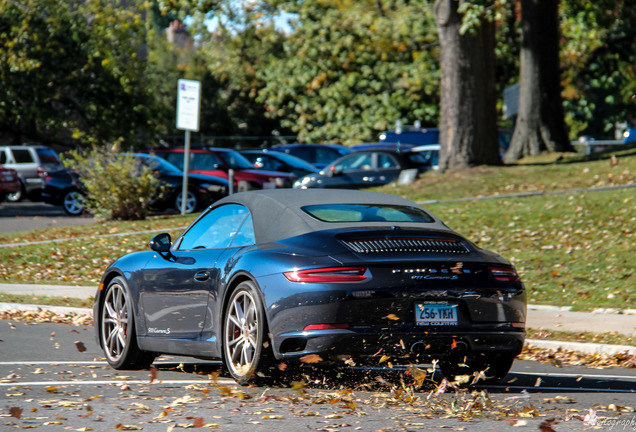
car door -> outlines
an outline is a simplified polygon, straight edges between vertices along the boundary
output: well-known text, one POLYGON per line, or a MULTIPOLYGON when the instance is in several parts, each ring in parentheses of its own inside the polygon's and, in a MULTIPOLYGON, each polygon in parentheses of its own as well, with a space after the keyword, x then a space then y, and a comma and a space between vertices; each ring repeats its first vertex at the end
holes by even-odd
POLYGON ((360 188, 369 186, 368 181, 369 176, 373 176, 373 172, 374 162, 373 153, 369 152, 355 152, 342 158, 333 166, 332 173, 331 182, 327 183, 328 187, 349 188, 360 188))
POLYGON ((369 186, 382 185, 395 181, 399 176, 402 169, 400 162, 390 153, 379 152, 374 154, 375 155, 374 162, 374 171, 372 175, 367 176, 364 180, 369 186))
POLYGON ((143 278, 142 305, 148 336, 167 336, 179 338, 196 338, 201 334, 206 322, 210 322, 208 303, 216 298, 220 270, 217 265, 219 257, 229 248, 239 229, 249 212, 242 206, 229 204, 209 211, 199 218, 178 241, 169 254, 164 255, 156 254, 145 267, 143 278))

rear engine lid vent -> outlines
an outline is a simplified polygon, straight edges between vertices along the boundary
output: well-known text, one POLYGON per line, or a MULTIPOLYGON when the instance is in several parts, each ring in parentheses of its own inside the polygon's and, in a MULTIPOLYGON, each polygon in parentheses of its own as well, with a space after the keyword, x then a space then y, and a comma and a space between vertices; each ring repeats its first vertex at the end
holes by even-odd
POLYGON ((376 239, 366 239, 346 240, 342 242, 354 252, 361 253, 396 253, 403 252, 408 253, 419 252, 438 253, 465 254, 471 252, 464 243, 458 240, 450 239, 424 238, 381 238, 376 239))

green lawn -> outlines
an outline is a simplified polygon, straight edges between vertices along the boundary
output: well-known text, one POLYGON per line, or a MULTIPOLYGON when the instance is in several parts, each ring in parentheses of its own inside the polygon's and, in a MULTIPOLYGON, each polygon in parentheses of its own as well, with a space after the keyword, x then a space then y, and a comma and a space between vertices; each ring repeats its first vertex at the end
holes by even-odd
MULTIPOLYGON (((428 208, 453 228, 480 246, 495 251, 512 260, 517 267, 529 291, 529 301, 535 303, 572 306, 576 309, 591 309, 600 307, 633 308, 636 298, 635 254, 636 210, 636 188, 574 193, 425 204, 428 208)), ((0 235, 0 244, 57 239, 71 239, 66 241, 0 249, 0 283, 34 283, 84 285, 95 285, 106 267, 117 257, 128 252, 145 249, 152 234, 138 232, 148 230, 166 230, 175 236, 196 216, 159 216, 136 222, 108 222, 91 225, 0 235)), ((582 188, 635 184, 636 168, 636 148, 616 153, 617 159, 584 160, 576 155, 571 163, 540 163, 503 167, 481 167, 447 174, 429 173, 407 187, 388 186, 379 190, 404 196, 417 201, 445 200, 478 196, 504 195, 521 192, 554 192, 582 188)))

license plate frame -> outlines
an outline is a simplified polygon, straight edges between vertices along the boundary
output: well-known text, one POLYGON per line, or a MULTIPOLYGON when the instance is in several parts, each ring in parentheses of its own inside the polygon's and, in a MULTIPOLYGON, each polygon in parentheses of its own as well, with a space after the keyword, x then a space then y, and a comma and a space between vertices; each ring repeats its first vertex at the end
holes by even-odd
POLYGON ((415 324, 418 326, 458 326, 458 311, 457 304, 447 303, 429 303, 419 302, 415 304, 414 316, 415 314, 415 324))

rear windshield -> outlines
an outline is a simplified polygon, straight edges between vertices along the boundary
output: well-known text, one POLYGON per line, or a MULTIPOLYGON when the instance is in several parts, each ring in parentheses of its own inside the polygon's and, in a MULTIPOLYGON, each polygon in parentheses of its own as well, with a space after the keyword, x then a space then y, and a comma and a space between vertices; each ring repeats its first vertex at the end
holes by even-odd
POLYGON ((324 204, 320 205, 313 205, 302 207, 302 210, 316 219, 326 222, 342 223, 359 222, 402 222, 433 223, 434 219, 427 213, 419 208, 407 206, 377 205, 365 204, 324 204))
POLYGON ((37 148, 36 151, 42 163, 56 164, 60 164, 59 158, 57 154, 53 149, 47 148, 37 148))

